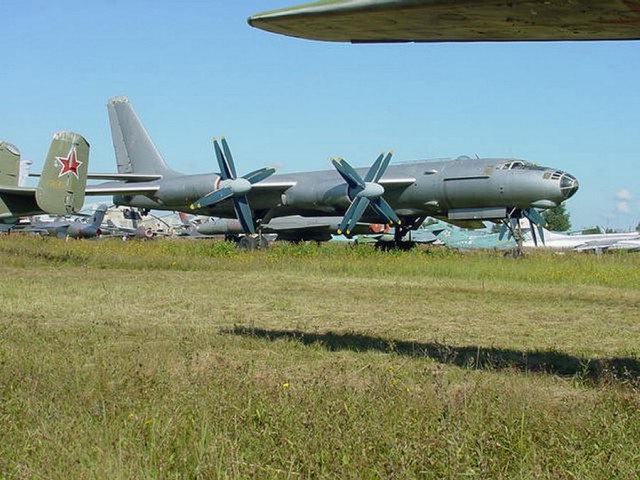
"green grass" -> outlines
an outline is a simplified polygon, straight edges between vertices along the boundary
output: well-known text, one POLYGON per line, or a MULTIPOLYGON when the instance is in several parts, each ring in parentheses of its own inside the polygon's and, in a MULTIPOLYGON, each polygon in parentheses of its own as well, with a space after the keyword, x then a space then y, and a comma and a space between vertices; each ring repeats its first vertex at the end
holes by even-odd
POLYGON ((0 315, 0 478, 636 478, 640 459, 640 255, 559 255, 538 252, 518 261, 493 253, 456 254, 443 250, 388 253, 339 245, 276 245, 267 252, 238 252, 226 244, 195 241, 89 242, 11 236, 0 238, 0 272, 3 276, 0 315))

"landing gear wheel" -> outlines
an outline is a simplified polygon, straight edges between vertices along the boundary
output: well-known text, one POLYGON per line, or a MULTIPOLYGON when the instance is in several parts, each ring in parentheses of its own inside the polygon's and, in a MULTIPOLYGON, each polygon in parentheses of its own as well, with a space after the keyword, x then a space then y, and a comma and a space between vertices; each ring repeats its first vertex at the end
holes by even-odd
POLYGON ((268 239, 263 236, 260 236, 254 239, 256 242, 256 246, 258 249, 265 250, 269 248, 269 243, 268 239))
POLYGON ((255 250, 257 247, 257 239, 252 237, 245 236, 240 239, 238 243, 238 247, 243 250, 255 250))

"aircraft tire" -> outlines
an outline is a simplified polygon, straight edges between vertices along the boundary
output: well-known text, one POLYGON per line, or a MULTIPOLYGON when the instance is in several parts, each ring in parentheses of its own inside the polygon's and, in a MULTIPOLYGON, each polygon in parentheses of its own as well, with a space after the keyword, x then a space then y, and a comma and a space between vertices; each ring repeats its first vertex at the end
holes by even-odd
POLYGON ((238 242, 238 247, 243 250, 248 250, 246 251, 257 249, 258 245, 257 239, 253 238, 254 237, 243 236, 238 242))
POLYGON ((259 237, 255 238, 257 248, 260 249, 265 250, 269 248, 270 241, 269 243, 268 239, 263 236, 264 237, 259 237))

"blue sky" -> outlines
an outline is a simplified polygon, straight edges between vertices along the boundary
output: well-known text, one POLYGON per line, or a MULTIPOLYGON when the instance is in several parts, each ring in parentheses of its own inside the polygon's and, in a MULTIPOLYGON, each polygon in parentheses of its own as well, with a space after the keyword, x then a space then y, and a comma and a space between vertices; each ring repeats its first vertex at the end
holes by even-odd
POLYGON ((225 135, 229 141, 239 170, 244 172, 267 165, 279 167, 281 172, 327 169, 330 156, 343 156, 355 166, 368 166, 382 150, 393 150, 396 161, 468 155, 490 157, 514 156, 568 171, 580 180, 581 190, 567 203, 574 229, 596 224, 620 229, 635 228, 640 220, 640 42, 605 42, 351 45, 316 42, 278 36, 249 27, 245 20, 251 14, 297 3, 289 0, 190 0, 175 2, 109 0, 79 1, 4 0, 0 9, 3 20, 0 137, 20 147, 23 158, 35 162, 31 171, 40 171, 52 133, 66 128, 83 134, 91 144, 91 172, 116 171, 106 109, 109 97, 127 95, 168 163, 177 170, 193 173, 217 171, 210 137, 225 135))

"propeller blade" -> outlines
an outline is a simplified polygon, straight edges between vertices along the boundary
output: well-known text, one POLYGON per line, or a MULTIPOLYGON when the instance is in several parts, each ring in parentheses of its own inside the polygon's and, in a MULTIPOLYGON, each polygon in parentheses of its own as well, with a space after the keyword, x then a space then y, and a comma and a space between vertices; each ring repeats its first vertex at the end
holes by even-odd
POLYGON ((223 153, 217 140, 213 138, 214 147, 217 160, 220 171, 221 176, 223 180, 236 179, 235 169, 232 164, 229 163, 227 159, 223 153))
POLYGON ((508 227, 507 226, 506 221, 503 221, 500 227, 500 229, 498 239, 500 241, 502 241, 504 237, 507 232, 508 227))
POLYGON ((372 201, 371 205, 378 214, 387 220, 388 223, 393 224, 399 224, 402 222, 388 203, 385 199, 381 197, 372 201))
POLYGON ((544 246, 545 244, 544 229, 542 225, 540 223, 537 227, 538 229, 538 233, 541 241, 544 246))
POLYGON ((519 223, 519 219, 518 218, 514 218, 512 217, 509 222, 510 224, 508 231, 507 239, 509 240, 514 237, 514 232, 518 227, 519 223))
POLYGON ((537 225, 545 225, 546 221, 544 217, 536 210, 532 208, 528 210, 523 210, 523 214, 531 221, 537 225))
POLYGON ((230 171, 232 175, 231 179, 232 178, 237 178, 237 175, 232 155, 227 142, 225 138, 223 136, 221 139, 222 146, 224 153, 226 159, 230 168, 230 171))
POLYGON ((377 158, 369 169, 365 177, 365 182, 372 182, 376 181, 374 179, 378 172, 384 158, 384 153, 381 153, 377 158))
POLYGON ((190 205, 191 210, 202 208, 213 205, 229 198, 233 196, 233 191, 230 187, 227 187, 211 192, 190 205))
POLYGON ((345 235, 349 235, 353 228, 357 223, 366 209, 370 202, 366 197, 360 197, 353 201, 345 214, 337 233, 342 235, 343 231, 345 235))
POLYGON ((533 224, 537 225, 538 234, 541 240, 543 245, 545 244, 544 235, 544 227, 546 224, 546 220, 543 215, 542 215, 535 209, 531 208, 531 209, 523 211, 524 216, 529 219, 529 220, 532 225, 532 231, 533 229, 533 224))
POLYGON ((257 183, 267 178, 276 172, 276 169, 271 167, 265 167, 260 169, 259 169, 244 175, 241 177, 253 184, 257 183))
POLYGON ((534 227, 534 223, 529 219, 531 233, 534 244, 537 248, 538 244, 537 235, 534 227))
POLYGON ((245 195, 240 197, 234 197, 233 199, 235 212, 237 217, 240 222, 245 233, 255 234, 255 228, 252 213, 245 195))
POLYGON ((388 166, 392 156, 392 152, 389 152, 385 157, 383 153, 378 157, 372 166, 369 170, 365 178, 365 182, 377 182, 384 174, 388 166))
POLYGON ((354 188, 358 187, 363 188, 365 187, 365 183, 361 177, 344 159, 341 158, 337 160, 333 159, 330 160, 338 172, 348 184, 350 187, 354 188))

